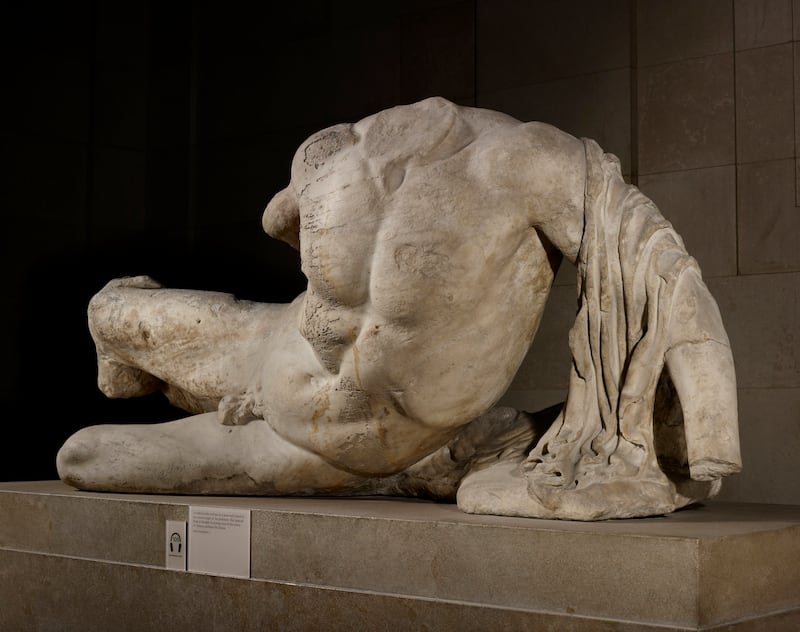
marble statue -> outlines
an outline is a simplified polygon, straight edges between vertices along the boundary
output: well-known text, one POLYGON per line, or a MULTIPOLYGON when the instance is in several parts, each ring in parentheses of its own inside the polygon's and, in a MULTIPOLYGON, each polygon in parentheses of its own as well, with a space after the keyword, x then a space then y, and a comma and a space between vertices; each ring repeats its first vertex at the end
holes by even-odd
POLYGON ((241 301, 230 294, 165 288, 146 275, 110 281, 88 305, 89 329, 96 345, 99 387, 108 397, 134 397, 158 391, 192 415, 167 423, 90 426, 71 435, 57 455, 61 480, 84 490, 189 494, 304 495, 402 495, 456 501, 465 512, 580 520, 659 515, 715 495, 723 478, 741 469, 733 357, 718 308, 678 235, 648 198, 621 178, 618 160, 589 139, 580 139, 541 122, 524 123, 496 111, 458 106, 441 98, 432 98, 319 131, 303 143, 293 157, 290 184, 272 198, 263 214, 263 230, 299 250, 308 289, 288 305, 241 301), (569 337, 572 362, 568 395, 564 405, 536 413, 495 406, 510 384, 535 335, 561 257, 577 265, 577 315, 569 337))

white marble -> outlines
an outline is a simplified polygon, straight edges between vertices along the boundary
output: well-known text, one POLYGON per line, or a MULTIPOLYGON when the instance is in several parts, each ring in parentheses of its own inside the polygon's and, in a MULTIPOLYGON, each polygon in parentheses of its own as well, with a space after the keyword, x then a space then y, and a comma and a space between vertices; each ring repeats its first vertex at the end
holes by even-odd
POLYGON ((108 397, 132 397, 158 390, 193 415, 169 423, 88 427, 70 437, 58 454, 59 475, 68 484, 88 490, 202 494, 316 495, 393 494, 453 499, 467 512, 586 520, 659 514, 716 494, 722 477, 740 470, 734 365, 717 306, 680 238, 651 201, 621 178, 618 161, 590 140, 576 138, 542 122, 523 123, 499 112, 458 106, 436 97, 317 132, 301 145, 294 158, 289 186, 275 195, 262 216, 265 231, 299 249, 308 289, 289 305, 243 302, 228 294, 164 288, 146 275, 113 280, 92 299, 87 316, 98 352, 98 385, 108 397), (537 414, 495 406, 511 383, 535 335, 561 257, 577 265, 579 309, 569 338, 573 364, 566 404, 537 414))

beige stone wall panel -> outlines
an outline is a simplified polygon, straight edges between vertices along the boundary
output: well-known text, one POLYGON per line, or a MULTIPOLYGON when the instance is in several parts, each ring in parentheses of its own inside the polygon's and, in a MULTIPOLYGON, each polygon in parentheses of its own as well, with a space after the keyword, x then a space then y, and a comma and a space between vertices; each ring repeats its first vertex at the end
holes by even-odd
POLYGON ((729 53, 639 69, 638 94, 639 111, 638 126, 639 173, 643 174, 733 164, 735 155, 734 83, 733 54, 729 53))
MULTIPOLYGON (((800 273, 786 274, 758 275, 710 279, 708 285, 718 304, 732 347, 739 389, 754 388, 800 388, 800 335, 797 325, 800 320, 800 273)), ((793 413, 799 422, 796 408, 793 413)), ((796 476, 796 468, 792 475, 796 476)))
POLYGON ((712 55, 732 51, 733 12, 730 0, 688 0, 668 1, 638 0, 636 4, 637 26, 637 53, 639 66, 645 66, 712 55))
POLYGON ((739 274, 754 274, 774 272, 800 271, 800 249, 797 244, 800 233, 800 210, 795 204, 795 159, 772 161, 739 165, 737 181, 738 213, 739 274))
POLYGON ((793 52, 792 43, 738 52, 736 56, 736 122, 737 162, 741 163, 793 157, 795 137, 793 67, 793 52))
POLYGON ((735 32, 735 48, 739 50, 764 46, 791 41, 793 34, 792 15, 793 9, 791 0, 734 0, 735 32))
POLYGON ((743 464, 742 472, 725 479, 718 499, 737 502, 756 502, 800 505, 800 478, 797 466, 797 455, 800 451, 800 388, 741 388, 739 392, 739 422, 743 464))

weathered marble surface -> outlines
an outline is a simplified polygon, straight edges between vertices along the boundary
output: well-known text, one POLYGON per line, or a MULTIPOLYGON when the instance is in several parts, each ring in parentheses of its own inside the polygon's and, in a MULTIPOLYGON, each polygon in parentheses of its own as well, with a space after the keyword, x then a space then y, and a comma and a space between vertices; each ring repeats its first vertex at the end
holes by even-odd
POLYGON ((588 520, 664 513, 716 494, 722 477, 740 470, 734 363, 719 311, 681 240, 651 201, 621 179, 618 162, 589 139, 578 139, 544 123, 523 123, 498 112, 457 106, 438 97, 380 112, 352 125, 338 125, 311 136, 295 153, 289 186, 274 197, 262 215, 265 232, 299 249, 309 288, 289 305, 243 302, 228 294, 164 288, 145 276, 112 280, 89 303, 89 326, 98 351, 98 385, 109 397, 132 397, 161 389, 175 406, 196 414, 170 423, 87 427, 67 440, 56 458, 62 480, 81 489, 200 494, 309 495, 395 494, 453 499, 467 512, 588 520), (569 339, 574 363, 565 406, 536 414, 493 406, 507 389, 534 337, 561 256, 578 265, 578 311, 569 339))

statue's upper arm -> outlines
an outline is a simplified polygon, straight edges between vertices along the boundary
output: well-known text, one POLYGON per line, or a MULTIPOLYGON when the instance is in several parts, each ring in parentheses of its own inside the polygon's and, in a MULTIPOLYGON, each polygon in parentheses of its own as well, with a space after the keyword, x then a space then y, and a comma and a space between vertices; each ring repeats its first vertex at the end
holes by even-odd
POLYGON ((284 241, 299 251, 300 247, 299 233, 300 227, 299 207, 296 195, 291 185, 275 195, 266 207, 262 217, 262 224, 265 231, 272 237, 284 241))

